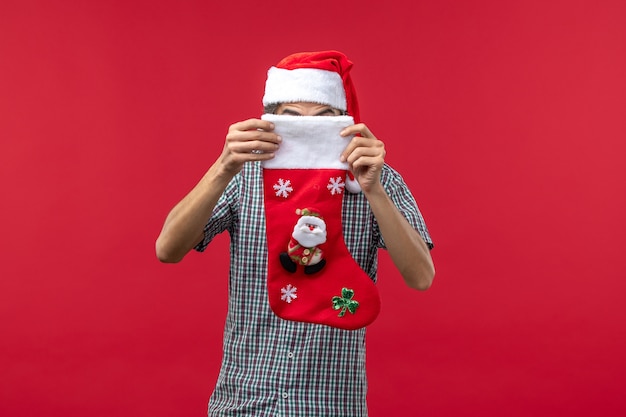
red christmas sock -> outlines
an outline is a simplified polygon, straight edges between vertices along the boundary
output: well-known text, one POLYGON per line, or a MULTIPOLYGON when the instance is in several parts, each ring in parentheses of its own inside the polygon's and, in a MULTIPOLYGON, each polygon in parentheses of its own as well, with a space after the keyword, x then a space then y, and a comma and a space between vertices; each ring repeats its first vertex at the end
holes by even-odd
POLYGON ((276 126, 275 130, 283 139, 275 158, 264 163, 264 191, 268 248, 268 289, 270 305, 275 314, 284 319, 322 324, 345 329, 357 329, 370 324, 377 316, 380 309, 380 301, 377 288, 369 277, 354 260, 344 243, 341 218, 343 195, 347 185, 347 165, 339 161, 339 156, 349 141, 339 135, 340 130, 354 122, 347 116, 332 117, 264 115, 262 119, 272 121, 276 126))

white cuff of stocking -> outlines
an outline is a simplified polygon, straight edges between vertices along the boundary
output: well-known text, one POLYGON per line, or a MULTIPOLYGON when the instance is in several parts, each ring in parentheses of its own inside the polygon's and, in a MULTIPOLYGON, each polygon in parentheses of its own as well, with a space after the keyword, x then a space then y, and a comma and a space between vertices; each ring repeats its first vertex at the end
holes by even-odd
POLYGON ((275 124, 274 132, 283 138, 274 158, 263 162, 263 167, 267 169, 348 169, 348 164, 340 161, 340 156, 353 136, 341 137, 340 133, 343 129, 354 124, 352 116, 300 116, 265 114, 260 117, 275 124))

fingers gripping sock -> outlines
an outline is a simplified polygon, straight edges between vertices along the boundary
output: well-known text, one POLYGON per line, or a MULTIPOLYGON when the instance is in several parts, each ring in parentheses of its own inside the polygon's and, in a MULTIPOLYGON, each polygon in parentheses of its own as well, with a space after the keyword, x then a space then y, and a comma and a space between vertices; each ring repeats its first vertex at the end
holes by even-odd
POLYGON ((263 176, 268 248, 268 292, 270 305, 275 314, 284 319, 322 324, 349 330, 361 328, 373 322, 380 310, 380 301, 377 288, 369 277, 354 260, 345 245, 342 229, 342 203, 347 181, 347 165, 338 159, 349 140, 338 135, 340 131, 354 122, 350 116, 327 117, 303 116, 264 115, 263 119, 275 123, 275 132, 283 138, 280 148, 272 160, 264 162, 263 176))

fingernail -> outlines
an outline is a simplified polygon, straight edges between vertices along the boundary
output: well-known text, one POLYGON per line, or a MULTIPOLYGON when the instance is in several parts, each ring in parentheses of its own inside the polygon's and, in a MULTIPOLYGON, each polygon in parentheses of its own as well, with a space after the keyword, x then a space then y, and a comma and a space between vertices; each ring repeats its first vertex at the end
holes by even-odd
POLYGON ((277 136, 277 140, 280 142, 282 142, 282 137, 281 136, 277 136))

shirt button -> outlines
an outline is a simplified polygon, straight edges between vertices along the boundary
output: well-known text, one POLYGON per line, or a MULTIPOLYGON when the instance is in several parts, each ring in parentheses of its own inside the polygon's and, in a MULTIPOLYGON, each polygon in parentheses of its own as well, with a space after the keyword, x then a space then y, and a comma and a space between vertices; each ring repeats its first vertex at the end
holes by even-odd
POLYGON ((288 352, 287 357, 291 359, 292 358, 294 357, 294 353, 292 352, 288 352))
POLYGON ((288 398, 288 394, 287 392, 283 392, 282 394, 282 398, 284 399, 288 398))
POLYGON ((306 257, 302 257, 302 261, 303 263, 307 263, 308 262, 308 258, 306 257))
POLYGON ((310 254, 310 250, 308 249, 306 249, 303 251, 304 255, 308 255, 310 254))

